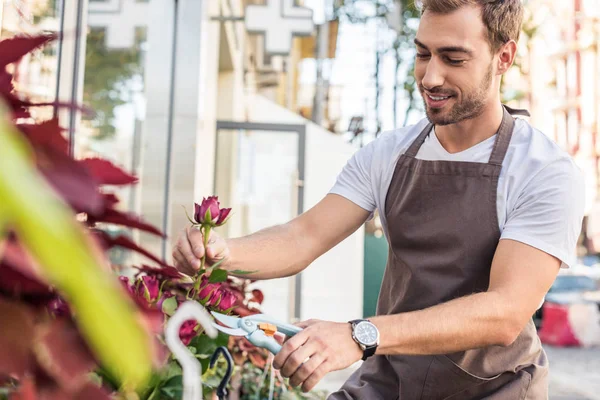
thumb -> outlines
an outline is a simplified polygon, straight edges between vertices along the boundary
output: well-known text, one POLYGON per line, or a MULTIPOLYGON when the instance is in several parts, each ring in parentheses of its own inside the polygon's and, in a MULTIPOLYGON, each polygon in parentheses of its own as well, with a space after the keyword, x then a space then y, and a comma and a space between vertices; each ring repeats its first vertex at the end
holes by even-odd
POLYGON ((228 248, 224 239, 217 235, 211 235, 207 244, 207 249, 206 247, 207 255, 208 259, 212 261, 218 261, 228 256, 228 248))

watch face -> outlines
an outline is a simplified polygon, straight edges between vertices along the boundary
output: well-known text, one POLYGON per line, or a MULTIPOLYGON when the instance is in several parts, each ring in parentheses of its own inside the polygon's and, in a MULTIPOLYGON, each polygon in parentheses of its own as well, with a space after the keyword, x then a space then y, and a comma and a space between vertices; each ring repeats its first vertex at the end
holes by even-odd
POLYGON ((354 333, 357 340, 364 345, 367 346, 375 345, 378 341, 379 335, 377 328, 371 323, 366 321, 364 321, 355 326, 354 333))

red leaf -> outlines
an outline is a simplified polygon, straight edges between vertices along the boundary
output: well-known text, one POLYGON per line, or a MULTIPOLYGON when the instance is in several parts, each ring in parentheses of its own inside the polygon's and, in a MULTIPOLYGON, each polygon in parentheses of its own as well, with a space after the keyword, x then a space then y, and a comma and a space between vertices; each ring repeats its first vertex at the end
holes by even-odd
POLYGON ((93 178, 86 169, 81 168, 78 162, 66 155, 53 151, 48 151, 43 154, 49 159, 44 161, 44 164, 40 166, 40 170, 50 184, 73 209, 78 212, 85 212, 91 214, 100 214, 104 211, 105 202, 103 197, 97 189, 97 184, 93 178))
POLYGON ((2 329, 0 329, 0 375, 5 375, 14 374, 17 376, 23 376, 32 366, 33 359, 31 355, 30 350, 34 342, 34 317, 32 311, 20 303, 12 302, 0 299, 0 314, 2 317, 2 329))
POLYGON ((93 356, 84 342, 79 332, 71 322, 63 319, 54 319, 38 337, 35 349, 36 358, 46 373, 54 379, 62 387, 67 388, 70 392, 77 391, 84 386, 88 378, 87 374, 95 368, 97 364, 93 356))
POLYGON ((20 387, 18 392, 12 394, 9 398, 9 400, 93 400, 112 400, 110 394, 104 389, 90 382, 85 383, 85 385, 76 391, 72 392, 55 384, 42 386, 29 377, 21 381, 20 387))
POLYGON ((38 398, 37 391, 35 386, 35 382, 33 378, 28 376, 20 381, 20 385, 18 391, 12 394, 9 398, 9 400, 37 400, 38 398))
POLYGON ((114 208, 115 205, 119 203, 119 200, 117 196, 112 193, 103 193, 102 195, 104 199, 105 207, 106 208, 114 208))
POLYGON ((77 400, 81 399, 90 400, 111 400, 112 398, 108 392, 104 388, 99 387, 92 383, 87 383, 82 389, 75 397, 73 398, 77 400))
POLYGON ((5 70, 0 70, 0 95, 9 94, 13 92, 14 86, 12 81, 13 77, 14 76, 5 70))
POLYGON ((4 293, 8 293, 14 296, 30 295, 46 297, 52 295, 52 290, 46 281, 39 273, 34 260, 20 245, 14 238, 6 241, 4 251, 0 260, 0 287, 4 293))
POLYGON ((153 269, 157 271, 150 274, 154 275, 162 275, 174 278, 178 278, 183 277, 174 267, 170 266, 164 261, 160 259, 148 251, 137 245, 134 241, 123 235, 116 237, 111 236, 105 232, 97 230, 95 233, 100 241, 102 246, 108 249, 117 246, 123 247, 137 252, 149 258, 165 268, 159 269, 158 268, 146 267, 151 273, 153 269))
POLYGON ((138 178, 129 174, 109 161, 98 158, 88 158, 80 161, 88 170, 93 177, 97 180, 99 184, 108 185, 129 185, 138 182, 138 178))
POLYGON ((28 53, 52 40, 56 39, 56 35, 53 34, 49 35, 44 35, 30 36, 20 35, 0 41, 0 67, 4 67, 19 60, 28 53))
POLYGON ((59 125, 59 119, 55 118, 38 124, 21 124, 16 126, 25 134, 27 138, 36 149, 41 148, 51 149, 60 153, 67 155, 69 151, 69 145, 67 140, 62 134, 63 130, 59 125))
POLYGON ((141 272, 145 273, 146 275, 155 276, 163 278, 179 279, 185 276, 175 268, 161 261, 159 263, 163 267, 157 268, 145 265, 141 267, 134 267, 141 272))
POLYGON ((153 226, 145 222, 140 218, 133 214, 127 213, 112 209, 107 209, 102 215, 96 216, 92 216, 87 220, 92 223, 100 222, 126 226, 142 230, 159 236, 164 237, 162 232, 153 226))
POLYGON ((3 263, 0 263, 0 291, 12 297, 19 297, 24 296, 29 297, 34 296, 38 300, 49 299, 53 294, 50 287, 36 280, 27 277, 15 269, 3 263))

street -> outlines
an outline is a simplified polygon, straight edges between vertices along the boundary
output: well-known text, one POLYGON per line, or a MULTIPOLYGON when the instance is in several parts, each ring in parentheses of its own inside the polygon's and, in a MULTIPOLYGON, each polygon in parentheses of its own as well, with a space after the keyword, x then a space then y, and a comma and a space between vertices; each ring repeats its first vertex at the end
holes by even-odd
POLYGON ((561 348, 548 346, 544 346, 549 358, 550 366, 550 400, 600 400, 600 347, 586 349, 576 348, 561 348))

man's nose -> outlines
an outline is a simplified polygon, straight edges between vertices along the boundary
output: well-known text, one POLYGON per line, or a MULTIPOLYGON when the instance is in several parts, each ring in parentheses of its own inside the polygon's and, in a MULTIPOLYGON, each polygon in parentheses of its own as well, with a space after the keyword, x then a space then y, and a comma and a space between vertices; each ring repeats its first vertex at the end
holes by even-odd
POLYGON ((422 84, 425 89, 432 89, 438 87, 443 86, 445 78, 443 72, 443 67, 437 59, 432 57, 429 61, 426 67, 424 76, 422 80, 422 84))

